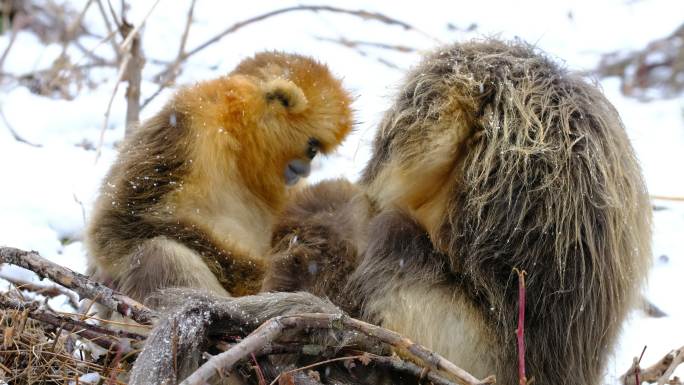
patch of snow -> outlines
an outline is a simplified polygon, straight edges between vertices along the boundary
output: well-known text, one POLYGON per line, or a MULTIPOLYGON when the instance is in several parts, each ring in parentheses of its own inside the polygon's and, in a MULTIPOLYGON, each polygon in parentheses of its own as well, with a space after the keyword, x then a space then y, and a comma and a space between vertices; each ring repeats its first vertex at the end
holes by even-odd
POLYGON ((90 384, 94 385, 98 383, 99 380, 100 382, 101 377, 99 373, 86 373, 78 378, 78 381, 69 381, 69 385, 84 384, 90 384))
MULTIPOLYGON (((629 2, 624 0, 499 1, 486 0, 464 4, 431 0, 416 2, 372 2, 354 0, 328 2, 333 6, 377 12, 411 23, 421 33, 352 16, 322 12, 292 12, 244 27, 189 59, 178 81, 187 84, 228 73, 241 60, 261 50, 285 50, 313 56, 329 65, 356 97, 354 106, 358 123, 354 132, 335 154, 316 160, 310 181, 341 177, 356 180, 370 156, 370 146, 376 128, 406 71, 419 60, 421 54, 442 42, 497 35, 508 39, 518 37, 531 42, 574 70, 593 70, 604 52, 637 50, 654 39, 667 36, 682 23, 683 1, 657 0, 629 2), (404 53, 363 46, 361 53, 318 38, 340 38, 396 44, 417 48, 418 52, 404 53), (465 31, 473 22, 477 24, 475 31, 465 31), (450 30, 447 23, 459 28, 450 30)), ((25 87, 2 84, 0 107, 12 127, 25 139, 43 145, 39 149, 15 141, 0 120, 0 244, 37 251, 49 259, 84 274, 86 265, 82 239, 84 215, 87 220, 101 181, 116 156, 115 144, 124 137, 125 84, 115 97, 99 162, 95 162, 95 151, 83 149, 83 141, 97 145, 104 120, 104 113, 117 76, 115 69, 97 69, 91 72, 99 87, 81 90, 74 100, 66 101, 31 94, 25 87)), ((679 295, 684 269, 684 204, 655 199, 654 204, 665 208, 654 213, 654 264, 645 296, 669 315, 655 320, 635 311, 628 322, 605 380, 613 384, 645 345, 650 345, 642 361, 650 364, 675 347, 684 344, 684 309, 679 295)), ((600 84, 620 113, 639 158, 651 195, 684 196, 684 179, 680 168, 684 161, 684 97, 642 102, 622 96, 618 79, 605 79, 600 84)), ((189 1, 180 1, 157 7, 143 30, 143 49, 147 59, 142 86, 143 99, 153 93, 158 86, 149 79, 165 67, 151 60, 174 60, 189 1)), ((238 21, 279 8, 316 1, 265 1, 245 3, 198 1, 187 45, 191 49, 238 21)), ((60 44, 42 45, 32 33, 20 32, 2 70, 17 75, 48 68, 61 51, 60 44)), ((135 23, 143 18, 155 0, 130 2, 129 19, 135 23)), ((84 22, 93 33, 107 35, 95 7, 85 15, 84 22)), ((142 119, 155 115, 174 90, 166 90, 142 111, 142 119)), ((24 269, 4 266, 0 272, 26 280, 37 279, 24 269)), ((109 44, 101 44, 96 52, 106 58, 113 57, 109 44)), ((83 46, 94 48, 100 39, 88 37, 82 39, 83 46)), ((68 54, 77 62, 84 54, 70 47, 68 54)), ((8 44, 9 36, 0 35, 0 53, 8 44)), ((74 10, 82 7, 86 0, 72 1, 74 10)))

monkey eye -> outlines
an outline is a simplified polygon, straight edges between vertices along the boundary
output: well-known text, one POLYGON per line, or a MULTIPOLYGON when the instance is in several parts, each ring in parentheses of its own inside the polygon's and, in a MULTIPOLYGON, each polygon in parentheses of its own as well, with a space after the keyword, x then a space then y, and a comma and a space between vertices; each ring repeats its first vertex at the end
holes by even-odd
POLYGON ((308 142, 308 146, 306 152, 306 154, 309 159, 313 159, 317 154, 320 148, 320 141, 314 138, 310 138, 308 142))

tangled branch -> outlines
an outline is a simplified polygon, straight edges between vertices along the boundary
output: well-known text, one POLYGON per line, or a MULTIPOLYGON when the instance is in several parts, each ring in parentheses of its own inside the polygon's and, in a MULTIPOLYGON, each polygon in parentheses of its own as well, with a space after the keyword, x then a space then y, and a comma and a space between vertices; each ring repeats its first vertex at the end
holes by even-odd
POLYGON ((635 358, 633 363, 629 370, 620 377, 621 384, 626 385, 639 385, 643 382, 652 383, 657 383, 658 385, 677 384, 677 377, 671 378, 678 366, 684 362, 684 346, 669 352, 656 363, 646 368, 640 368, 640 359, 635 358))
POLYGON ((7 247, 0 247, 0 262, 16 265, 32 271, 42 278, 48 278, 57 283, 74 291, 82 298, 88 298, 118 312, 125 317, 129 317, 141 324, 148 325, 152 323, 156 316, 150 309, 128 297, 111 289, 103 284, 91 281, 85 276, 40 257, 36 252, 7 247))
MULTIPOLYGON (((387 16, 381 13, 362 10, 352 10, 332 6, 320 5, 302 5, 287 7, 275 10, 240 21, 235 23, 221 32, 190 50, 185 52, 185 45, 194 7, 194 1, 190 7, 188 14, 179 52, 175 60, 153 78, 158 80, 160 84, 157 90, 143 102, 141 108, 146 106, 167 87, 172 85, 179 73, 181 63, 208 47, 218 42, 228 35, 232 34, 245 27, 258 22, 280 15, 293 12, 305 11, 314 12, 325 12, 350 15, 365 20, 371 20, 394 26, 398 26, 406 30, 414 31, 434 41, 438 41, 436 38, 420 30, 414 26, 401 20, 387 16)), ((399 47, 402 50, 411 49, 407 47, 399 47)), ((387 48, 390 45, 382 45, 387 48)))

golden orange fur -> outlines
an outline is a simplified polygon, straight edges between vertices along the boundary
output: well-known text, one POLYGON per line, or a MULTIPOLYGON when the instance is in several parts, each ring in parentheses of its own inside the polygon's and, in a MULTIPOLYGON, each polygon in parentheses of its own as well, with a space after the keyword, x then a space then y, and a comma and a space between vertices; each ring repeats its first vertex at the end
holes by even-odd
POLYGON ((487 40, 452 44, 438 49, 410 72, 378 129, 371 158, 354 193, 334 199, 320 191, 341 189, 328 183, 303 190, 306 199, 295 198, 275 228, 273 261, 263 285, 266 290, 306 291, 329 298, 347 313, 392 329, 436 351, 478 377, 496 374, 498 384, 518 384, 516 338, 518 297, 516 269, 526 271, 525 337, 527 373, 538 384, 598 385, 605 365, 627 312, 635 305, 650 262, 650 203, 638 163, 616 110, 596 87, 547 58, 543 53, 524 43, 487 40), (373 207, 370 217, 350 216, 352 208, 373 207), (350 229, 367 235, 359 245, 350 229))
POLYGON ((268 249, 273 221, 285 204, 288 194, 287 184, 293 184, 308 172, 310 160, 319 152, 327 153, 339 144, 352 128, 351 98, 325 66, 307 57, 268 51, 245 60, 229 75, 181 89, 161 112, 146 122, 132 135, 125 140, 118 160, 107 176, 88 228, 87 237, 91 272, 101 279, 109 280, 115 287, 140 300, 157 289, 176 286, 205 288, 222 294, 242 295, 256 292, 260 286, 264 268, 263 255, 268 249))

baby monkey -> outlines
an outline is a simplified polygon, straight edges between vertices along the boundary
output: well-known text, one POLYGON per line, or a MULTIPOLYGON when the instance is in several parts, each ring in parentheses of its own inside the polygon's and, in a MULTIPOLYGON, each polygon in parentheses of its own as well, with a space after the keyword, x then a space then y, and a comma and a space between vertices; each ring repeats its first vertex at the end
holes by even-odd
POLYGON ((352 127, 351 98, 325 65, 305 56, 265 51, 243 61, 229 75, 180 89, 163 109, 125 139, 118 158, 104 181, 87 229, 87 244, 90 274, 141 302, 155 290, 168 287, 202 288, 220 294, 239 296, 258 292, 266 266, 262 257, 268 251, 274 221, 288 199, 288 189, 309 173, 311 160, 319 153, 328 153, 341 143, 352 127))

